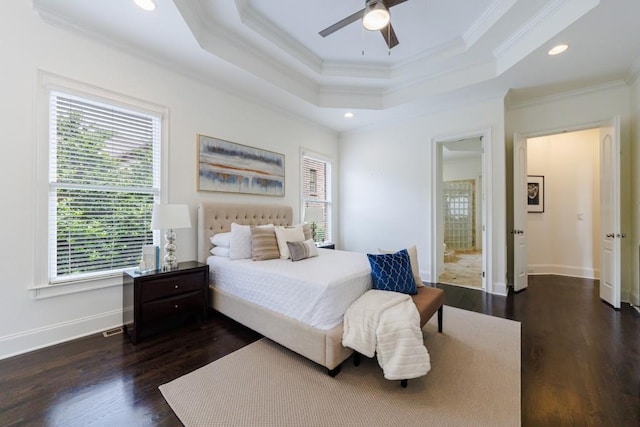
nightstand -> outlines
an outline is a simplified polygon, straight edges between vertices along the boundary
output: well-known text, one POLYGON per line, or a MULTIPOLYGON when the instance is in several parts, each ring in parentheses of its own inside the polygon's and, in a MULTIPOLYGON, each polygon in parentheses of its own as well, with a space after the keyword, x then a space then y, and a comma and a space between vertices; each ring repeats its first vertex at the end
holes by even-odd
POLYGON ((335 249, 335 243, 329 242, 325 242, 321 243, 318 243, 315 245, 319 248, 326 249, 335 249))
POLYGON ((194 317, 204 321, 206 317, 209 269, 207 265, 193 261, 179 263, 176 269, 169 271, 162 271, 158 270, 146 272, 134 269, 128 270, 123 273, 123 322, 125 330, 131 337, 131 341, 135 344, 144 337, 169 328, 177 326, 194 317))

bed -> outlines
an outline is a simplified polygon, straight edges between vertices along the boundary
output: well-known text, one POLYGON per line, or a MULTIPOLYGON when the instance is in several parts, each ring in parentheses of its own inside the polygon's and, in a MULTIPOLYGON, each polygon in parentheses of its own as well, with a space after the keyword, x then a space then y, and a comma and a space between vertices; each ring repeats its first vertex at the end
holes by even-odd
MULTIPOLYGON (((230 231, 232 223, 247 225, 257 225, 272 224, 276 226, 292 225, 292 207, 277 205, 226 204, 207 202, 201 202, 198 212, 198 261, 210 264, 211 274, 209 304, 213 309, 258 332, 266 337, 327 368, 330 375, 336 375, 339 371, 341 363, 352 354, 352 350, 342 346, 342 316, 348 305, 371 286, 370 271, 364 254, 318 249, 320 256, 312 259, 293 262, 286 260, 253 261, 249 260, 230 260, 210 255, 211 244, 210 238, 217 233, 230 231), (250 279, 263 274, 271 278, 277 294, 278 287, 292 289, 291 281, 299 280, 295 288, 304 294, 306 285, 301 271, 306 269, 326 281, 328 291, 313 298, 313 307, 308 307, 286 315, 264 305, 263 296, 251 292, 257 287, 251 285, 250 279), (336 301, 335 296, 328 295, 338 287, 334 284, 343 281, 348 282, 351 289, 347 294, 336 301), (227 291, 226 285, 237 282, 248 292, 227 291), (351 258, 337 267, 341 254, 351 258), (323 269, 332 273, 319 275, 313 272, 323 269), (332 268, 321 267, 320 262, 330 263, 332 268), (214 282, 216 277, 221 283, 219 287, 214 282), (347 268, 349 264, 356 266, 355 270, 347 268), (288 272, 278 280, 278 274, 288 272), (223 268, 227 264, 227 270, 215 270, 223 268)), ((302 305, 295 302, 292 306, 302 305)))

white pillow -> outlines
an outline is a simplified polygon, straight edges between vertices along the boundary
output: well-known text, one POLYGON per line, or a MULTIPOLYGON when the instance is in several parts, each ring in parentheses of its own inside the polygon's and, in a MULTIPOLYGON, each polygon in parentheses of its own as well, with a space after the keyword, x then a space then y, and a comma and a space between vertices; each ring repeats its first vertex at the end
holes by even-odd
MULTIPOLYGON (((409 255, 411 268, 412 268, 412 273, 417 287, 421 287, 424 286, 420 274, 418 260, 417 249, 415 245, 408 248, 407 247, 407 251, 409 255)), ((378 252, 382 254, 392 254, 398 251, 392 251, 388 250, 378 249, 378 252)))
POLYGON ((222 233, 218 233, 214 235, 210 238, 210 240, 213 245, 225 248, 229 248, 230 244, 231 232, 226 232, 222 233))
POLYGON ((214 246, 210 251, 211 254, 217 256, 225 257, 229 257, 229 248, 227 248, 219 246, 214 246))
POLYGON ((240 225, 236 223, 231 223, 231 231, 229 251, 229 257, 231 260, 251 258, 251 234, 249 225, 240 225))
POLYGON ((281 226, 275 227, 275 232, 281 259, 290 259, 290 254, 287 242, 298 242, 305 241, 305 238, 302 225, 291 227, 283 227, 281 226))
MULTIPOLYGON (((235 223, 231 223, 231 232, 229 252, 229 258, 232 260, 252 258, 251 234, 250 225, 242 225, 235 223)), ((273 227, 273 224, 268 224, 259 226, 257 227, 264 228, 273 227)))

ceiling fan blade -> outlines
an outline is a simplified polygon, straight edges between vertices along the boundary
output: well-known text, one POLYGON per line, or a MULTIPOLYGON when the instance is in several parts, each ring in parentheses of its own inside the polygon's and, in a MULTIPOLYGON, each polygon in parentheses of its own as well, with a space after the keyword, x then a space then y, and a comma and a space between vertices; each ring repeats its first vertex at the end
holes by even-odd
POLYGON ((383 0, 384 5, 388 8, 390 8, 399 4, 406 2, 408 0, 383 0))
POLYGON ((361 9, 363 10, 358 11, 347 17, 337 22, 323 30, 319 32, 319 33, 323 38, 346 26, 362 18, 365 9, 361 9))
POLYGON ((380 32, 385 40, 390 50, 392 48, 399 44, 399 42, 396 35, 392 25, 390 24, 380 30, 380 32))

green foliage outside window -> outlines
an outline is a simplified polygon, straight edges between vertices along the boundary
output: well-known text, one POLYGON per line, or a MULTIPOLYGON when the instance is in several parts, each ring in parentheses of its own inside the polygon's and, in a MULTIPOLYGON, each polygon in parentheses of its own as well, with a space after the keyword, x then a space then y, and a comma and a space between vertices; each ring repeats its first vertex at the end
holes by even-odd
POLYGON ((57 276, 111 270, 135 266, 139 260, 142 245, 153 243, 153 235, 149 225, 154 196, 148 189, 153 187, 153 137, 130 144, 118 144, 118 138, 131 138, 121 134, 119 129, 114 130, 86 119, 83 113, 70 109, 57 114, 56 169, 55 185, 56 223, 56 258, 57 276))

